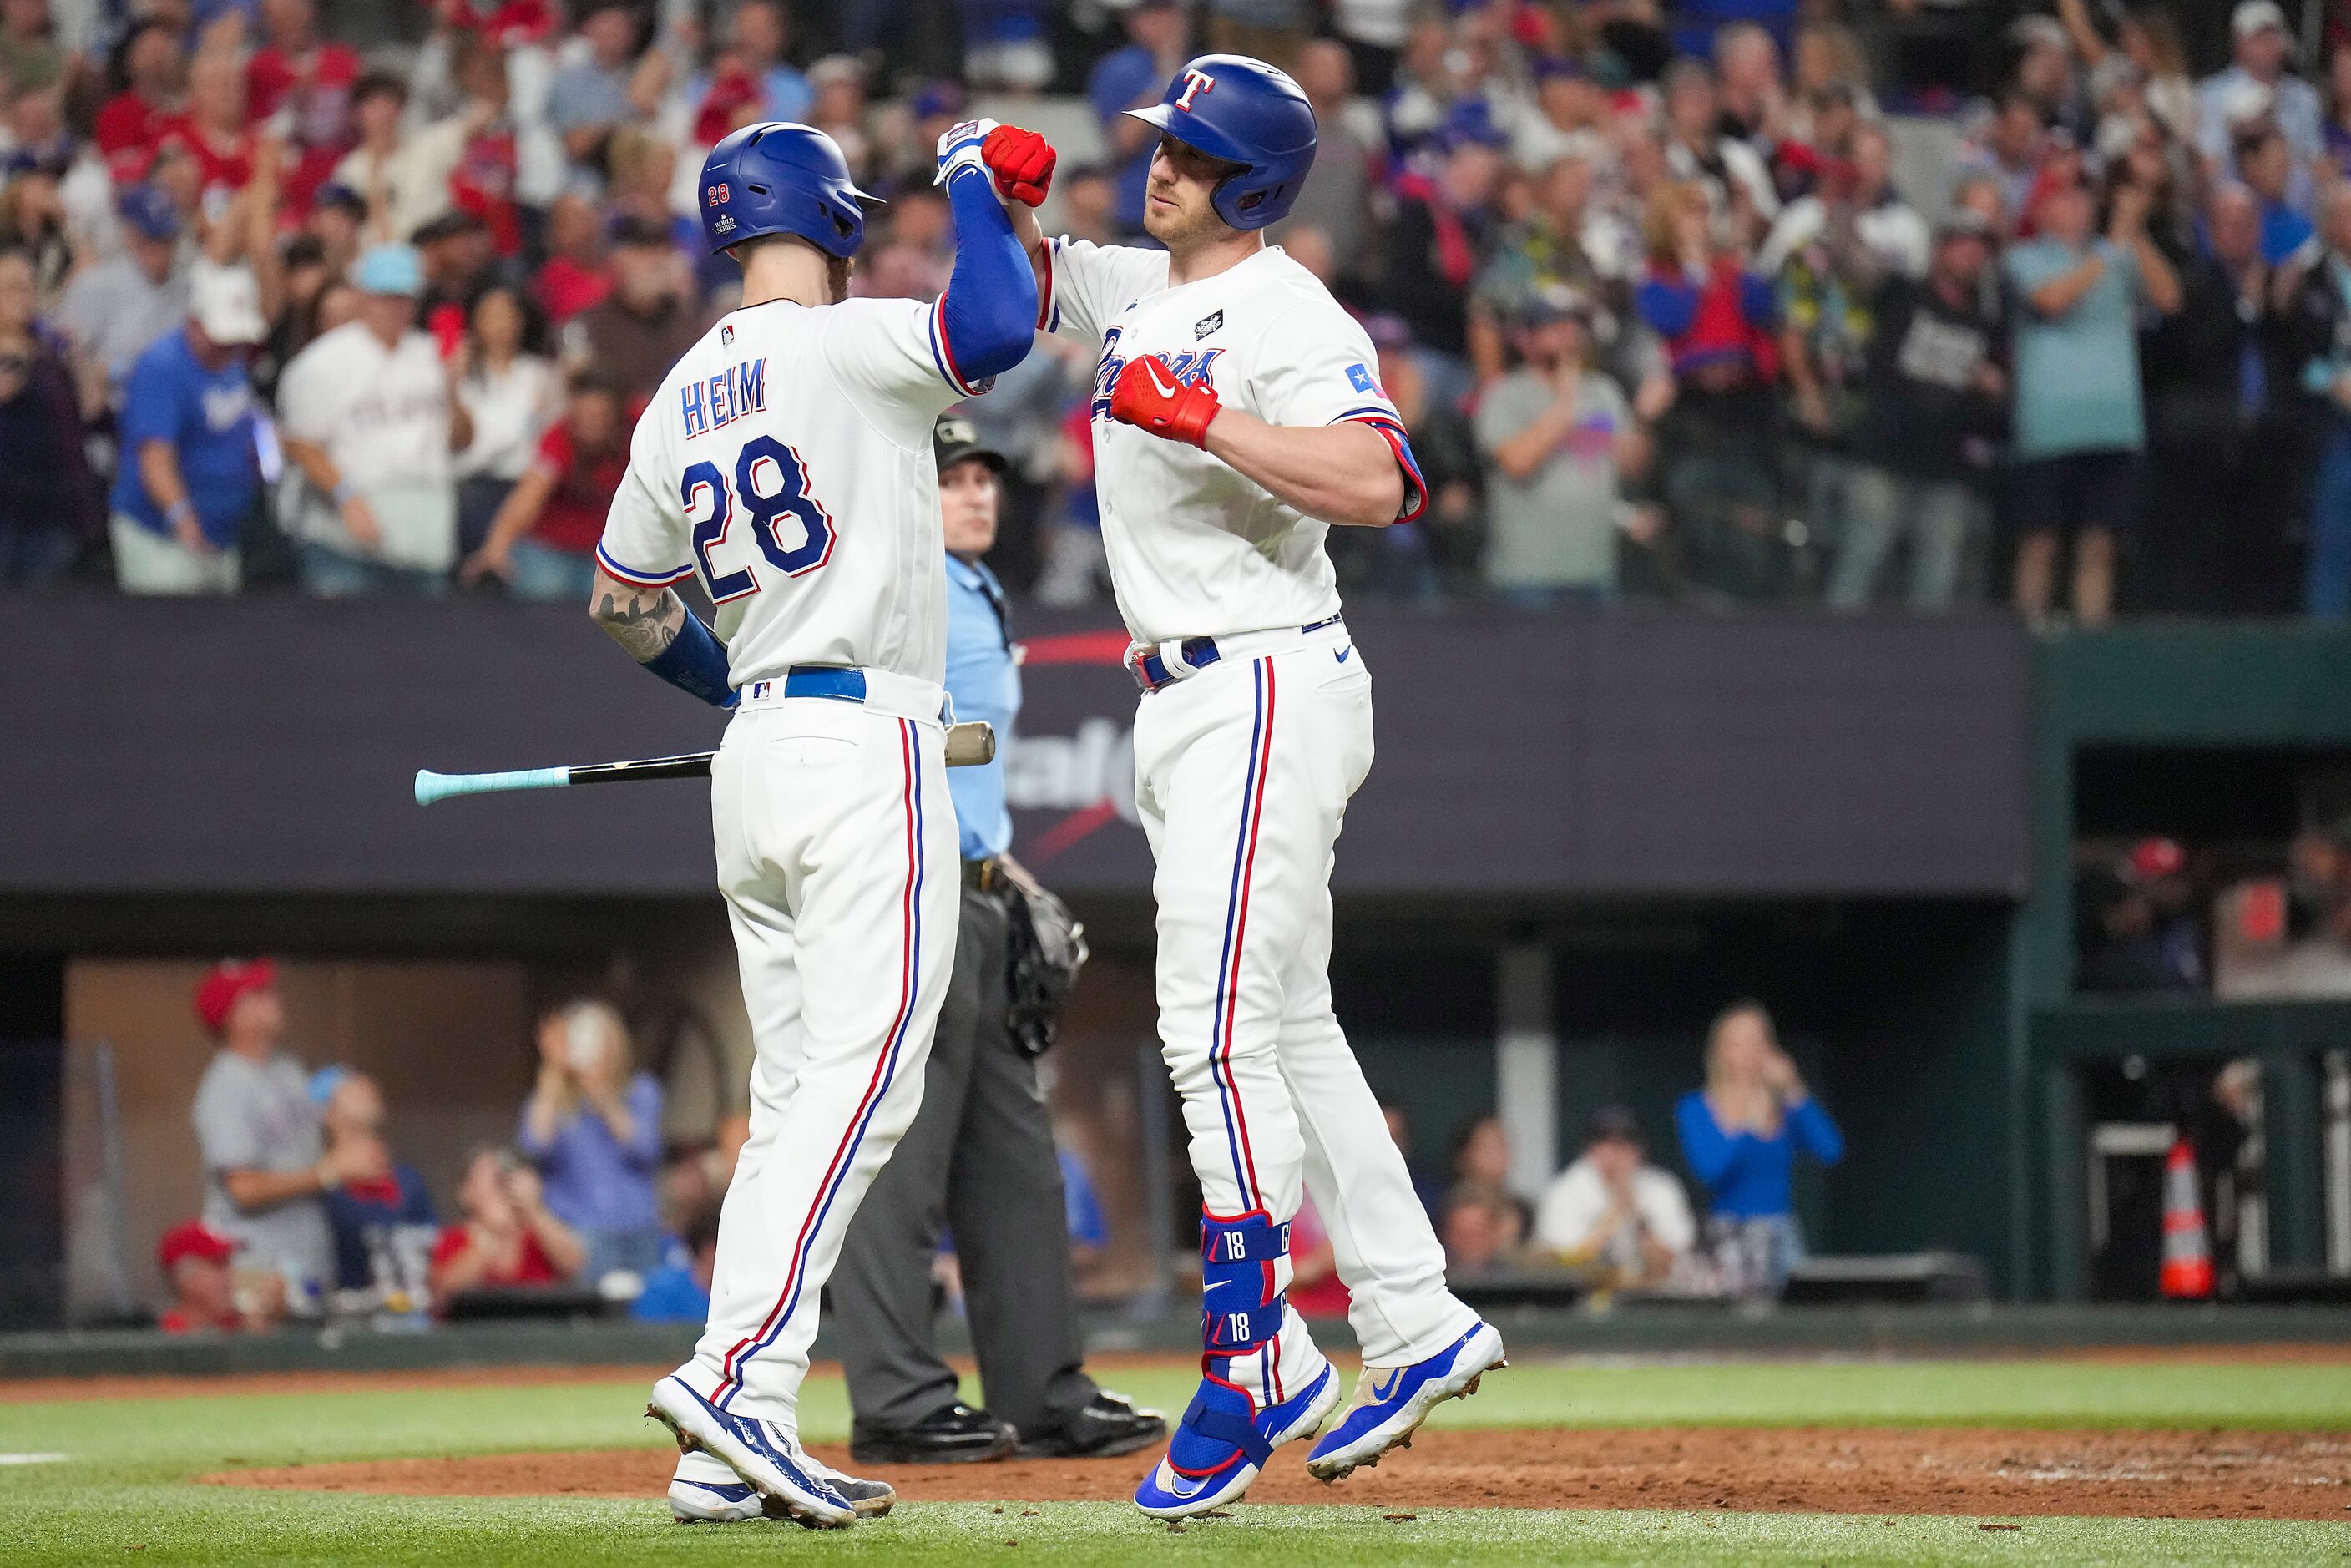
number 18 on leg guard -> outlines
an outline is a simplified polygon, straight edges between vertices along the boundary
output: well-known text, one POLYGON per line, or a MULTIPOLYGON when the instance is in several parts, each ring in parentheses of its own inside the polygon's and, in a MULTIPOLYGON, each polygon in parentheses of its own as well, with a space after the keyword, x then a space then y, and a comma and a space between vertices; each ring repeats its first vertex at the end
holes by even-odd
POLYGON ((1232 1219, 1204 1217, 1202 1228, 1204 1353, 1201 1382, 1160 1465, 1139 1485, 1134 1500, 1146 1513, 1180 1519, 1242 1498, 1277 1447, 1314 1434, 1341 1399, 1338 1379, 1288 1305, 1290 1227, 1259 1211, 1232 1219))

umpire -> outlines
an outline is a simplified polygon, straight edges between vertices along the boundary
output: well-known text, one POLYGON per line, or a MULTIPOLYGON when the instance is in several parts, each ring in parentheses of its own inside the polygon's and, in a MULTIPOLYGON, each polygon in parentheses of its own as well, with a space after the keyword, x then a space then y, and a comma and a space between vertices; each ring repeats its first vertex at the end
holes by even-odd
MULTIPOLYGON (((966 1462, 1007 1457, 1113 1457, 1151 1446, 1165 1437, 1165 1418, 1099 1389, 1081 1368, 1060 1164, 1037 1078, 1034 1054, 1048 1043, 1058 986, 1037 983, 1038 963, 1065 981, 1075 961, 1048 948, 1076 944, 1062 910, 1006 855, 1012 833, 1000 762, 949 772, 965 860, 958 950, 928 1063, 921 1110, 857 1210, 830 1285, 853 1412, 852 1455, 857 1464, 966 1462), (988 1410, 960 1403, 957 1377, 932 1345, 935 1302, 932 1269, 944 1221, 954 1237, 988 1410)), ((995 542, 1002 455, 984 446, 969 420, 949 413, 933 432, 948 559, 946 685, 959 719, 985 718, 1008 737, 1021 697, 1001 587, 979 557, 995 542)))

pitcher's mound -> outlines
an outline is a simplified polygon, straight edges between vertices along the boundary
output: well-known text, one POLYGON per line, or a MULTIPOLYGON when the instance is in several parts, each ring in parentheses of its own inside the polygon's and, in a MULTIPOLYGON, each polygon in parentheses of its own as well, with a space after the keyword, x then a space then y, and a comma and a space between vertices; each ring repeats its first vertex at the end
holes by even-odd
MULTIPOLYGON (((2210 1518, 2292 1518, 2342 1521, 2351 1499, 2351 1433, 1670 1427, 1648 1429, 1424 1431, 1412 1448, 1329 1488, 1304 1473, 1303 1445, 1281 1453, 1248 1495, 1249 1502, 1365 1505, 1389 1509, 1494 1507, 2210 1518)), ((640 1449, 363 1461, 225 1472, 201 1478, 216 1484, 415 1495, 662 1497, 675 1458, 673 1449, 640 1449)), ((893 1485, 903 1506, 946 1500, 1020 1501, 1125 1500, 1155 1455, 1104 1461, 1020 1460, 969 1466, 851 1467, 845 1450, 819 1446, 818 1458, 893 1485)))

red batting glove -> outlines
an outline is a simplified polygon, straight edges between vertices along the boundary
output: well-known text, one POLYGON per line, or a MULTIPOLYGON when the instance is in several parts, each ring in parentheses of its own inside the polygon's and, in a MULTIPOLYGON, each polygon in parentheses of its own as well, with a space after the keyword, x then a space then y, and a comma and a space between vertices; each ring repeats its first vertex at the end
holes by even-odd
POLYGON ((1222 408, 1217 393, 1207 379, 1186 384, 1176 382, 1165 363, 1146 355, 1127 362, 1113 385, 1110 411, 1113 418, 1164 438, 1185 442, 1205 449, 1208 426, 1222 408))
POLYGON ((1056 151, 1040 133, 1008 125, 1000 125, 988 132, 982 144, 981 159, 991 172, 999 196, 1032 207, 1040 206, 1049 192, 1057 160, 1056 151))

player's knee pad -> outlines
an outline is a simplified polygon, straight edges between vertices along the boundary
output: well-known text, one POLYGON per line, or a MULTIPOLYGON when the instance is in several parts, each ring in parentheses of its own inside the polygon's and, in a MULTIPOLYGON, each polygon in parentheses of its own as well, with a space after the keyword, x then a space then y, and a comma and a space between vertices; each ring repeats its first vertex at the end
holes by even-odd
POLYGON ((1226 1356, 1248 1354, 1270 1341, 1281 1328, 1291 1271, 1289 1255, 1290 1223, 1276 1223, 1260 1210, 1230 1220, 1204 1214, 1202 1227, 1204 1344, 1210 1353, 1226 1356))

